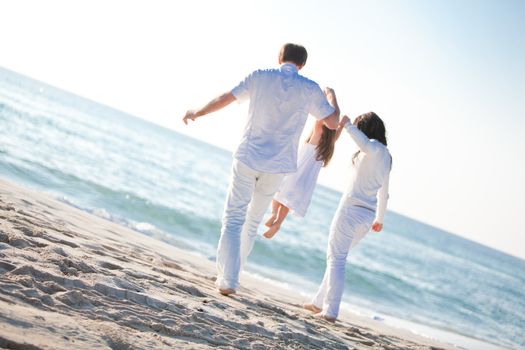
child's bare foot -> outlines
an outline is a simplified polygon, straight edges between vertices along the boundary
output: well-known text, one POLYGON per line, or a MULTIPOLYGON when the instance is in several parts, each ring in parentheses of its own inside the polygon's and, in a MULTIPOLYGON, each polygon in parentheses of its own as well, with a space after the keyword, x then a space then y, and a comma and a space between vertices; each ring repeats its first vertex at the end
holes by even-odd
POLYGON ((272 226, 275 221, 277 217, 277 213, 273 212, 272 213, 272 214, 270 218, 269 218, 265 224, 265 226, 270 227, 272 226))
POLYGON ((321 312, 323 310, 312 304, 306 303, 304 305, 303 303, 303 308, 312 312, 316 314, 321 312))
POLYGON ((263 234, 264 237, 269 239, 273 237, 279 230, 280 229, 280 225, 278 224, 272 224, 269 229, 263 234))

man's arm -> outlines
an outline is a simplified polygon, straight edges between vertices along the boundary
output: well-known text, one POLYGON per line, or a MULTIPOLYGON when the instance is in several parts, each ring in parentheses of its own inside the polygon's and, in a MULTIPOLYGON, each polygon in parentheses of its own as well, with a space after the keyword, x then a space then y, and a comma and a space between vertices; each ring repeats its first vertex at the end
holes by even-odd
POLYGON ((323 119, 324 124, 330 129, 335 130, 337 130, 339 123, 340 110, 338 104, 335 93, 333 89, 327 87, 324 91, 328 101, 330 104, 335 110, 332 114, 323 119))
POLYGON ((225 107, 231 103, 236 99, 234 95, 230 92, 227 92, 212 100, 203 107, 198 110, 188 110, 183 118, 183 122, 188 125, 188 120, 194 121, 198 118, 205 115, 219 110, 225 107))

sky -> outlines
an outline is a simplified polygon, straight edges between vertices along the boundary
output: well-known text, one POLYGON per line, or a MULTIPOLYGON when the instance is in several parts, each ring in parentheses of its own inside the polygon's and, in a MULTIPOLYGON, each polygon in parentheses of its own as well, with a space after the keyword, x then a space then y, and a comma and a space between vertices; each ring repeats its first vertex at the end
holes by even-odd
MULTIPOLYGON (((186 110, 199 107, 218 95, 229 90, 256 68, 278 68, 277 55, 283 43, 292 42, 304 45, 309 53, 308 62, 300 73, 336 91, 342 112, 353 118, 372 109, 384 120, 388 134, 389 148, 393 156, 389 209, 426 223, 525 259, 525 231, 520 221, 525 210, 525 136, 525 2, 506 0, 411 0, 355 1, 349 0, 183 1, 0 1, 0 66, 113 107, 229 150, 235 149, 244 125, 247 104, 233 104, 186 127, 181 120, 186 110)), ((333 162, 320 174, 319 183, 342 191, 346 188, 350 158, 355 148, 349 137, 343 136, 337 144, 333 162)), ((312 127, 309 120, 304 133, 312 127)))

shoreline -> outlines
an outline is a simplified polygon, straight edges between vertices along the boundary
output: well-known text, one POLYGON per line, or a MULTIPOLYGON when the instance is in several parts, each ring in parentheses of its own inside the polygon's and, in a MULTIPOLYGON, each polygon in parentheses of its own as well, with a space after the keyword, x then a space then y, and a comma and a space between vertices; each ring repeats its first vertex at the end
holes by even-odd
MULTIPOLYGON (((357 317, 363 319, 363 323, 367 324, 370 322, 387 325, 392 328, 407 331, 412 334, 458 348, 473 350, 513 350, 509 348, 458 332, 454 329, 449 329, 435 325, 420 323, 409 319, 405 319, 364 306, 343 301, 341 307, 341 315, 348 314, 349 319, 357 317)), ((192 243, 178 237, 174 237, 147 222, 132 222, 123 217, 116 217, 101 208, 90 209, 78 205, 73 201, 64 197, 56 197, 52 195, 54 199, 80 210, 125 227, 131 230, 176 247, 194 255, 196 259, 214 262, 214 256, 202 252, 192 243)), ((286 290, 289 294, 298 295, 303 302, 308 301, 315 292, 285 282, 281 279, 274 279, 263 272, 250 270, 248 261, 248 271, 245 270, 241 276, 241 281, 243 275, 259 281, 259 282, 271 284, 274 288, 286 290)))
POLYGON ((245 274, 237 294, 231 297, 221 297, 214 287, 215 266, 212 262, 199 256, 65 204, 45 194, 26 189, 0 178, 0 310, 0 346, 37 349, 105 348, 112 349, 158 348, 203 349, 214 347, 241 349, 344 349, 348 348, 369 349, 457 349, 453 346, 347 312, 342 313, 340 321, 333 325, 317 319, 301 308, 303 297, 271 284, 262 284, 258 278, 245 274))
MULTIPOLYGON (((488 342, 482 339, 470 337, 464 334, 458 333, 451 329, 440 328, 436 326, 421 324, 380 312, 376 312, 371 309, 346 302, 342 302, 340 313, 341 320, 351 322, 371 328, 378 327, 380 328, 385 327, 391 330, 393 336, 397 332, 405 333, 408 338, 412 336, 420 337, 444 345, 450 346, 456 349, 481 350, 513 350, 509 348, 497 344, 488 342)), ((299 295, 296 299, 306 302, 311 298, 312 293, 297 289, 278 281, 271 280, 270 278, 249 272, 243 272, 253 278, 262 282, 271 284, 277 288, 282 289, 290 293, 295 293, 299 295)))

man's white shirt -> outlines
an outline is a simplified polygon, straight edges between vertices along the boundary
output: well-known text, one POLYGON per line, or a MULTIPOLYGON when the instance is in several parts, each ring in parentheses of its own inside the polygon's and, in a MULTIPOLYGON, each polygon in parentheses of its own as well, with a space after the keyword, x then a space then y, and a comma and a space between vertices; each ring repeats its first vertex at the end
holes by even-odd
POLYGON ((232 93, 239 102, 250 100, 247 122, 240 144, 233 156, 251 168, 260 172, 282 174, 295 172, 297 165, 297 150, 300 137, 309 113, 317 119, 324 119, 333 113, 334 109, 328 102, 325 95, 317 83, 298 74, 298 68, 293 64, 285 63, 279 69, 259 70, 255 71, 248 76, 233 89, 232 93))

